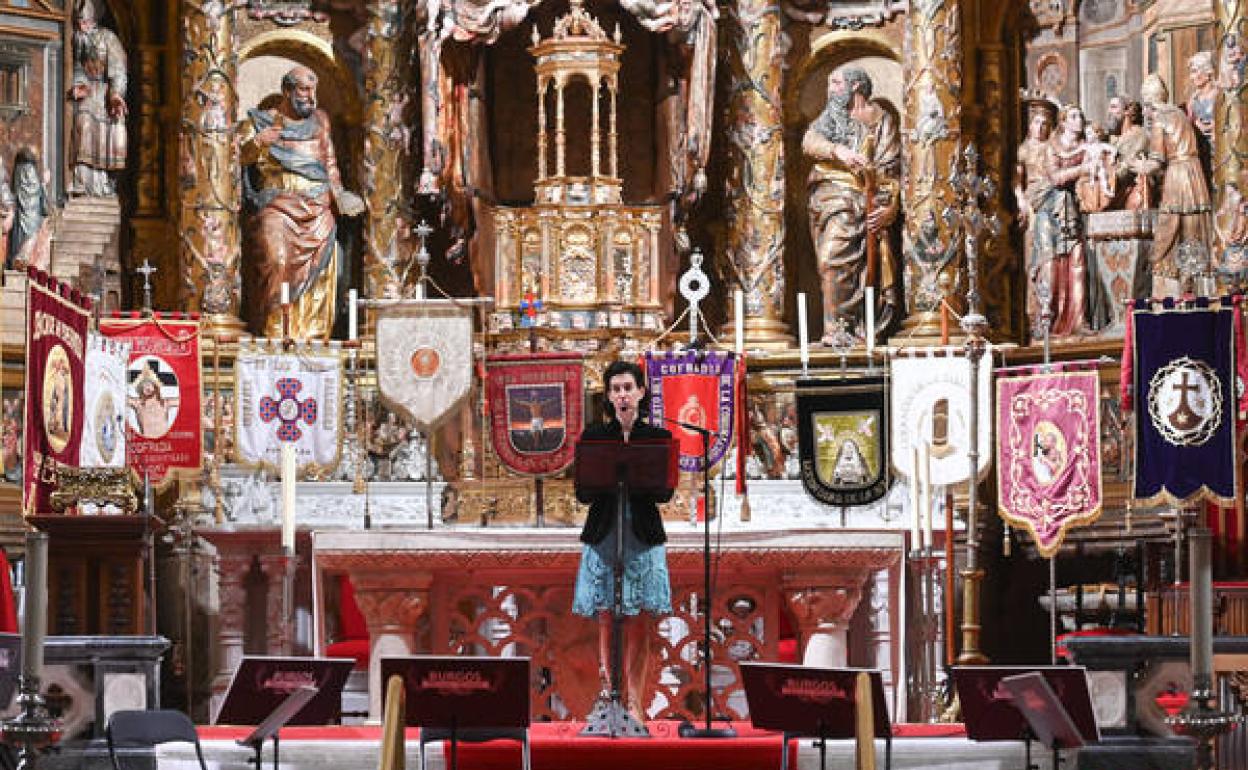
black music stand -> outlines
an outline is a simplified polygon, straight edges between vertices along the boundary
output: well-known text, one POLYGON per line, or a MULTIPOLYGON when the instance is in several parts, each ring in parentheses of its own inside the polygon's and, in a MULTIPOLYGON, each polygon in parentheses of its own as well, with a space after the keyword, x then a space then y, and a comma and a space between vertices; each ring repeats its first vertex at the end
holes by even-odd
MULTIPOLYGON (((1075 666, 1039 666, 1021 667, 999 666, 955 666, 952 670, 954 683, 962 709, 969 739, 977 742, 996 741, 1023 741, 1025 751, 1025 770, 1032 770, 1030 744, 1038 736, 1025 713, 1030 707, 1018 708, 1015 694, 1004 681, 1031 674, 1040 676, 1084 743, 1099 742, 1099 732, 1091 702, 1085 668, 1075 666)), ((1036 689, 1027 685, 1028 680, 1012 686, 1022 692, 1036 689)), ((1053 728, 1045 727, 1046 733, 1053 732, 1053 728)))
POLYGON ((673 440, 660 439, 629 442, 592 440, 579 442, 576 447, 575 484, 579 494, 614 494, 617 502, 614 531, 613 592, 611 638, 611 691, 608 701, 598 698, 580 735, 593 736, 650 737, 647 728, 627 711, 622 700, 621 668, 622 664, 623 584, 623 526, 625 505, 631 494, 643 494, 660 498, 669 497, 678 480, 678 454, 673 440))
POLYGON ((262 749, 264 741, 271 736, 273 740, 273 769, 278 770, 279 766, 280 746, 279 735, 280 729, 288 724, 318 693, 318 688, 308 685, 302 685, 291 692, 281 704, 246 737, 235 742, 239 745, 252 748, 254 754, 251 760, 257 770, 262 770, 262 749))
POLYGON ((1011 695, 1015 708, 1021 712, 1028 726, 1029 739, 1026 743, 1026 762, 1030 770, 1030 737, 1051 750, 1053 757, 1051 767, 1056 770, 1060 767, 1060 751, 1064 749, 1075 749, 1083 747, 1086 743, 1066 708, 1040 673, 1033 672, 1001 679, 1001 686, 1011 695))
POLYGON ((820 750, 820 768, 826 768, 827 740, 855 738, 856 730, 855 698, 858 675, 866 671, 871 679, 874 738, 885 740, 885 770, 891 769, 891 723, 887 710, 881 675, 878 670, 813 668, 786 664, 743 662, 739 665, 752 723, 757 728, 779 731, 783 733, 781 770, 788 770, 788 742, 799 737, 814 737, 820 750))
POLYGON ((385 690, 392 676, 399 676, 404 684, 405 704, 404 724, 420 727, 420 768, 425 769, 425 743, 448 740, 450 746, 449 770, 458 770, 457 746, 460 741, 483 742, 498 739, 518 740, 521 744, 523 770, 530 770, 528 731, 530 720, 530 659, 526 657, 503 658, 459 656, 406 656, 382 658, 381 663, 381 681, 385 690))

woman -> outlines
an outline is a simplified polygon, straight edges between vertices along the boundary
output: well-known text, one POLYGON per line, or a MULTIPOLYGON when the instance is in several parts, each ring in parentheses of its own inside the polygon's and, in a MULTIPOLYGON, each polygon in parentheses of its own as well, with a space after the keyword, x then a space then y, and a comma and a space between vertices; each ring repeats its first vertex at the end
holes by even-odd
MULTIPOLYGON (((643 720, 648 679, 648 638, 655 617, 671 613, 671 592, 664 545, 666 536, 657 505, 672 498, 671 490, 660 496, 631 494, 624 508, 622 613, 625 617, 623 632, 624 650, 621 681, 626 682, 630 710, 639 720, 643 720), (641 613, 644 609, 651 615, 650 622, 644 622, 641 613)), ((599 618, 599 671, 602 695, 609 696, 611 683, 610 648, 614 586, 616 495, 587 492, 578 487, 577 499, 591 507, 580 537, 584 544, 572 610, 576 615, 599 618)), ((672 440, 670 431, 652 426, 638 418, 646 391, 642 370, 636 363, 617 361, 608 366, 602 378, 606 386, 608 422, 590 426, 581 434, 581 440, 604 441, 672 440)))
POLYGON ((1091 178, 1094 164, 1088 162, 1085 153, 1083 114, 1077 106, 1069 105, 1059 112, 1058 130, 1049 141, 1044 158, 1048 185, 1035 212, 1036 221, 1033 227, 1031 262, 1032 285, 1045 284, 1049 298, 1049 334, 1055 338, 1090 334, 1086 319, 1087 305, 1087 273, 1082 230, 1082 215, 1076 190, 1079 183, 1091 178))

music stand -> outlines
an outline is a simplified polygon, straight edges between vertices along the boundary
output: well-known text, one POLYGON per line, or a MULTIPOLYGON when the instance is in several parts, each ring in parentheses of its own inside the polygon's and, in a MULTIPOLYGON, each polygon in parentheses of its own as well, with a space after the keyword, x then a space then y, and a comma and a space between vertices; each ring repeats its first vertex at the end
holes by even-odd
MULTIPOLYGON (((1085 746, 1083 738, 1067 710, 1040 673, 1032 672, 1027 674, 1006 677, 1001 680, 1001 686, 1008 691, 1016 708, 1021 712, 1028 726, 1029 735, 1053 752, 1052 769, 1060 768, 1060 750, 1065 749, 1076 749, 1085 746)), ((1026 762, 1030 768, 1030 739, 1027 743, 1026 762)))
POLYGON ((315 687, 319 693, 287 721, 292 725, 323 725, 339 723, 340 719, 342 690, 355 662, 353 658, 330 658, 283 656, 249 656, 243 658, 231 679, 215 724, 258 726, 281 706, 294 691, 303 686, 315 687))
POLYGON ((291 692, 281 704, 246 737, 235 742, 239 745, 252 748, 255 756, 250 760, 255 766, 256 770, 261 770, 262 760, 262 747, 265 740, 271 736, 273 740, 273 766, 275 770, 279 767, 279 758, 280 754, 279 735, 280 729, 288 724, 300 711, 303 707, 317 695, 318 688, 308 685, 302 685, 291 692))
MULTIPOLYGON (((632 716, 623 705, 621 693, 623 602, 623 526, 625 506, 631 495, 638 494, 667 499, 679 481, 678 453, 673 439, 660 439, 629 442, 593 440, 578 442, 575 451, 575 486, 579 494, 614 494, 617 504, 614 530, 613 591, 611 637, 611 691, 609 700, 595 702, 581 735, 649 737, 647 727, 632 716)), ((711 708, 708 691, 707 710, 711 708)))
POLYGON ((891 768, 891 723, 887 710, 881 675, 879 670, 814 668, 787 664, 743 662, 739 665, 752 723, 757 728, 779 731, 783 733, 781 770, 788 769, 788 744, 793 738, 814 737, 820 750, 820 768, 826 768, 826 740, 854 738, 856 732, 855 695, 858 675, 866 671, 871 679, 874 738, 885 740, 885 769, 891 768))
POLYGON ((425 768, 424 746, 429 742, 446 740, 450 745, 450 770, 457 770, 457 747, 459 741, 480 742, 498 739, 511 739, 521 742, 523 769, 530 770, 528 731, 530 720, 530 659, 526 657, 503 658, 460 656, 405 656, 382 658, 381 663, 381 681, 385 687, 393 676, 399 676, 403 682, 405 698, 404 724, 420 727, 420 768, 425 768))
MULTIPOLYGON (((1099 731, 1091 701, 1085 668, 1077 666, 1037 666, 1021 667, 999 666, 954 666, 952 672, 969 739, 977 742, 996 741, 1024 741, 1027 768, 1030 769, 1030 742, 1037 736, 1024 713, 1017 708, 1014 694, 1004 680, 1031 674, 1040 676, 1084 743, 1099 742, 1099 731)), ((1014 687, 1026 687, 1025 683, 1014 687)))

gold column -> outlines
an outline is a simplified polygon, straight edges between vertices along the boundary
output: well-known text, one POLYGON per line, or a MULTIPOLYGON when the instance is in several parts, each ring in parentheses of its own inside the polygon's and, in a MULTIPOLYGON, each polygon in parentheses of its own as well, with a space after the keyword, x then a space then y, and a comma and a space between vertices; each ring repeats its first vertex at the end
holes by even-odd
POLYGON ((234 4, 201 3, 197 0, 182 0, 180 6, 183 50, 181 88, 182 101, 179 146, 180 211, 177 219, 182 288, 189 309, 204 313, 206 323, 224 337, 235 335, 243 328, 239 319, 241 238, 239 226, 239 162, 233 138, 239 100, 234 85, 237 78, 235 15, 234 4))
POLYGON ((961 140, 961 101, 963 90, 962 7, 960 0, 948 0, 942 3, 913 3, 905 21, 904 125, 911 142, 903 191, 905 286, 909 315, 900 336, 938 337, 942 276, 948 276, 951 298, 964 293, 966 284, 961 233, 957 222, 946 222, 945 211, 955 207, 956 192, 949 180, 961 140))
MULTIPOLYGON (((978 142, 985 172, 999 183, 1005 177, 1006 148, 1004 139, 1006 132, 1004 93, 1006 88, 1005 50, 1001 44, 980 42, 978 46, 978 67, 976 111, 972 123, 980 127, 978 142)), ((988 234, 984 238, 979 265, 980 279, 978 283, 988 309, 986 315, 993 320, 994 332, 1008 339, 1016 339, 1022 336, 1017 324, 1019 317, 1014 299, 1015 276, 1019 262, 1011 257, 1007 238, 988 234)), ((985 200, 984 216, 995 216, 1005 224, 1011 219, 1000 194, 985 200)), ((1009 227, 1003 224, 1001 233, 1009 233, 1009 227)))
POLYGON ((1248 51, 1248 1, 1215 2, 1217 38, 1218 44, 1216 50, 1218 83, 1222 90, 1221 103, 1215 111, 1213 156, 1215 221, 1217 237, 1213 264, 1238 272, 1236 283, 1242 286, 1248 273, 1248 218, 1239 213, 1248 195, 1248 180, 1245 176, 1245 159, 1248 155, 1248 133, 1245 129, 1245 108, 1248 103, 1248 75, 1237 64, 1248 51))
POLYGON ((547 164, 548 142, 546 119, 546 99, 548 80, 543 80, 538 86, 538 112, 537 116, 538 126, 538 153, 537 160, 538 166, 537 179, 544 179, 547 175, 547 164))
POLYGON ((371 297, 398 296, 401 288, 398 267, 401 257, 399 249, 399 203, 402 198, 400 167, 404 148, 402 126, 395 123, 401 119, 401 102, 405 88, 400 70, 397 37, 389 28, 399 16, 398 0, 369 0, 366 5, 365 84, 365 105, 364 124, 367 137, 362 150, 363 187, 366 206, 364 265, 365 295, 371 297))
POLYGON ((556 85, 556 176, 562 180, 565 176, 565 158, 566 136, 564 105, 564 89, 565 83, 562 78, 556 78, 556 85))
POLYGON ((731 85, 729 135, 732 146, 733 170, 729 185, 732 213, 729 236, 729 260, 745 298, 745 334, 748 345, 785 347, 791 342, 783 316, 785 298, 784 247, 785 152, 782 113, 785 55, 790 45, 779 6, 771 0, 735 0, 735 21, 730 48, 731 85))

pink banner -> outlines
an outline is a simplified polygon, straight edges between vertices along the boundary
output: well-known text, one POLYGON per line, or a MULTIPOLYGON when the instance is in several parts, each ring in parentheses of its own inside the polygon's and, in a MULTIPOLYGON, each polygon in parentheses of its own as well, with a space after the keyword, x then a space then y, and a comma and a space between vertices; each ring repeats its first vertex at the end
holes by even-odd
POLYGON ((997 381, 998 409, 998 479, 1000 513, 1009 524, 1030 532, 1040 553, 1048 558, 1057 552, 1068 529, 1096 521, 1102 510, 1098 373, 1093 369, 1045 372, 1035 366, 1001 371, 997 381))

